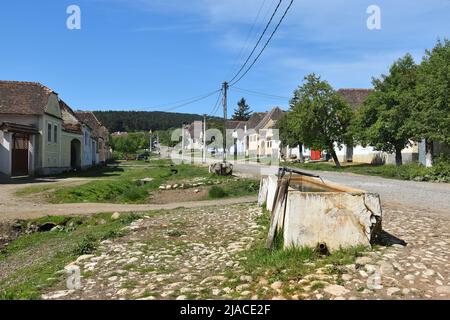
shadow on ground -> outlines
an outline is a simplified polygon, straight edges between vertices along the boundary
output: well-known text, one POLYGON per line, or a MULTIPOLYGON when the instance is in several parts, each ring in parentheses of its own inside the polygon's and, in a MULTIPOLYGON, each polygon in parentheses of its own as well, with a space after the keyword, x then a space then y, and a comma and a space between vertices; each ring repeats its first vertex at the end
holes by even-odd
POLYGON ((382 230, 379 234, 374 240, 373 243, 377 245, 386 246, 391 246, 395 244, 406 246, 407 244, 405 241, 391 234, 384 230, 382 230))

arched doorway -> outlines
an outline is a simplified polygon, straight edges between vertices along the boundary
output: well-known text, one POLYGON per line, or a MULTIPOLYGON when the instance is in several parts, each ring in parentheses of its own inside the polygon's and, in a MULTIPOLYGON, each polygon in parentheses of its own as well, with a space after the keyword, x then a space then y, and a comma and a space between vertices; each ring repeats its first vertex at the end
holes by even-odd
POLYGON ((71 142, 71 168, 73 169, 77 169, 81 168, 81 142, 77 139, 73 139, 71 142))

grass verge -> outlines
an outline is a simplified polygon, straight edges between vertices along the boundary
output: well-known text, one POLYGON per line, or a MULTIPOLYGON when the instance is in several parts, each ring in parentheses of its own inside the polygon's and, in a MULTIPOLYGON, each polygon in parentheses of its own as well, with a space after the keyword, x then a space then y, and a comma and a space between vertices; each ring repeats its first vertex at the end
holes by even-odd
POLYGON ((30 221, 39 223, 52 222, 66 225, 63 231, 39 232, 22 236, 9 244, 4 250, 0 251, 0 300, 19 299, 39 299, 42 292, 47 288, 61 281, 64 274, 59 273, 66 265, 82 254, 95 253, 99 241, 122 236, 125 232, 120 230, 140 216, 135 214, 122 214, 119 220, 111 220, 111 214, 97 214, 90 217, 49 217, 30 221))
POLYGON ((364 175, 376 176, 403 180, 424 181, 443 182, 450 183, 450 163, 445 161, 438 161, 433 167, 427 168, 416 163, 405 164, 401 166, 391 165, 352 164, 343 163, 339 169, 335 167, 334 163, 329 162, 317 163, 307 163, 301 164, 297 163, 289 164, 291 166, 303 169, 314 170, 340 172, 349 172, 364 175))
MULTIPOLYGON (((64 187, 55 185, 35 186, 24 188, 15 193, 18 196, 23 196, 40 193, 43 198, 50 203, 58 204, 63 203, 80 203, 84 202, 113 203, 149 203, 149 193, 156 190, 163 184, 178 184, 198 178, 204 178, 221 182, 220 186, 223 190, 223 196, 217 196, 213 190, 211 198, 224 197, 242 196, 256 193, 259 187, 257 181, 239 179, 238 181, 232 177, 220 177, 209 174, 207 168, 185 164, 170 166, 171 162, 168 160, 156 160, 151 162, 148 166, 138 167, 124 167, 98 168, 91 170, 91 177, 96 179, 81 185, 64 187), (154 180, 141 185, 138 179, 150 178, 154 180), (106 170, 110 170, 109 174, 106 170)), ((88 172, 80 172, 79 177, 87 177, 88 172)))

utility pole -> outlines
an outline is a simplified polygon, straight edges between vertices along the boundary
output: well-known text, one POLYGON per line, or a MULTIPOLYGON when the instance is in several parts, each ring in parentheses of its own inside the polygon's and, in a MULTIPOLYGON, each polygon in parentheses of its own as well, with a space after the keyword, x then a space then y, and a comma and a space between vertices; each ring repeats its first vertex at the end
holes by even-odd
POLYGON ((203 147, 202 162, 205 163, 206 163, 206 151, 207 153, 206 146, 206 114, 204 114, 203 117, 203 147))
POLYGON ((150 128, 149 134, 150 138, 149 139, 150 146, 149 147, 149 161, 151 157, 152 147, 152 131, 150 128))
POLYGON ((184 162, 184 157, 185 141, 185 125, 183 122, 182 127, 182 153, 181 158, 183 164, 184 162))
POLYGON ((226 132, 227 112, 227 93, 229 86, 227 82, 224 82, 223 85, 223 96, 224 94, 223 103, 224 119, 223 138, 223 161, 225 164, 226 160, 226 132))

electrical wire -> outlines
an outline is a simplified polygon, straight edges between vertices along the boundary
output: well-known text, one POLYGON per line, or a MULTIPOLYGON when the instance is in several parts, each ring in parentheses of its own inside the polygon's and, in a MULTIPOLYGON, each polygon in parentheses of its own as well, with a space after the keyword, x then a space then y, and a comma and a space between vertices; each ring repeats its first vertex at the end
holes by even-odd
POLYGON ((175 110, 184 106, 190 105, 190 104, 201 101, 213 95, 221 90, 219 90, 221 89, 214 91, 205 95, 197 97, 196 99, 192 100, 189 101, 164 110, 163 111, 163 112, 167 112, 175 110))
POLYGON ((209 93, 207 93, 189 98, 184 99, 172 102, 159 105, 151 107, 147 107, 144 109, 159 109, 167 107, 171 108, 171 106, 176 106, 179 104, 183 103, 187 103, 193 100, 194 100, 207 96, 211 95, 219 91, 220 91, 220 89, 209 93))
POLYGON ((267 47, 273 37, 289 11, 294 1, 295 0, 291 0, 291 1, 277 25, 271 35, 268 39, 266 43, 260 52, 249 67, 247 69, 239 78, 230 84, 230 87, 233 86, 241 80, 251 69, 256 63, 260 57, 267 47))
POLYGON ((235 80, 246 66, 249 61, 259 45, 262 39, 267 31, 273 20, 282 2, 282 0, 279 0, 278 4, 275 9, 269 21, 263 31, 257 42, 251 52, 242 66, 239 70, 229 82, 230 83, 235 80))
MULTIPOLYGON (((267 0, 264 0, 258 11, 256 16, 250 29, 248 33, 244 44, 239 52, 239 53, 234 60, 235 62, 230 69, 228 73, 229 75, 237 69, 238 63, 238 62, 241 58, 244 51, 247 50, 249 42, 250 37, 255 27, 260 16, 262 10, 267 0)), ((269 13, 267 12, 266 16, 269 13)))
POLYGON ((235 90, 250 94, 252 94, 269 98, 278 99, 283 99, 283 100, 287 99, 289 100, 291 98, 283 96, 272 94, 260 92, 257 91, 244 89, 236 87, 231 88, 234 90, 235 90))
POLYGON ((211 112, 210 113, 211 116, 214 116, 216 113, 219 107, 219 105, 221 98, 223 94, 223 92, 221 89, 220 92, 218 96, 217 100, 211 112))

